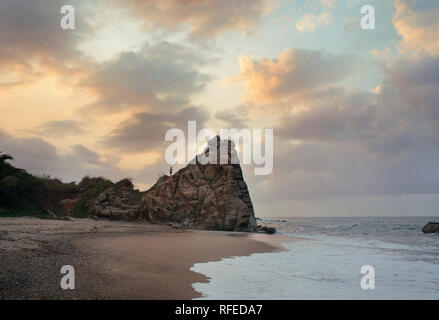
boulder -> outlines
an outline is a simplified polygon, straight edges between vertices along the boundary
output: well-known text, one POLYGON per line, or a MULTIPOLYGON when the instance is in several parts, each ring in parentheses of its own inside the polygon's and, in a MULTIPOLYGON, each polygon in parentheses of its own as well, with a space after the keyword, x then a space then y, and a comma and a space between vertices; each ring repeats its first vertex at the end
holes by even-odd
POLYGON ((247 186, 244 180, 240 164, 231 161, 237 155, 233 142, 229 140, 222 140, 217 136, 209 142, 204 152, 204 157, 217 157, 217 163, 202 164, 199 160, 202 154, 198 156, 188 165, 171 176, 162 176, 151 189, 146 192, 141 201, 141 216, 152 222, 177 223, 189 227, 212 230, 237 231, 252 232, 256 230, 256 221, 252 203, 247 186), (221 154, 220 149, 225 143, 227 154, 221 154), (220 162, 219 158, 225 160, 220 162))
POLYGON ((422 231, 425 233, 439 233, 439 222, 429 222, 423 227, 422 231))
POLYGON ((272 234, 276 233, 276 229, 273 227, 262 226, 258 226, 256 230, 256 232, 263 233, 272 234))
POLYGON ((273 227, 269 227, 264 231, 269 234, 273 234, 276 233, 276 229, 273 227))
POLYGON ((103 217, 112 220, 134 220, 139 217, 140 209, 140 205, 131 192, 132 190, 128 188, 111 187, 103 192, 95 199, 86 204, 86 208, 89 215, 93 217, 103 217))

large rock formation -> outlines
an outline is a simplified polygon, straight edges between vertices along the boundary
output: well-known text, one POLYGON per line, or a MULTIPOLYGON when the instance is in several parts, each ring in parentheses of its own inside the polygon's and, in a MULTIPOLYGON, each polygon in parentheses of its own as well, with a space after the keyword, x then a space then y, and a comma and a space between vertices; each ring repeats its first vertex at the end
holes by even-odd
POLYGON ((422 231, 425 233, 439 233, 439 222, 429 222, 423 227, 422 231))
POLYGON ((256 221, 252 204, 246 183, 244 181, 240 164, 232 164, 231 159, 237 157, 233 142, 228 140, 221 140, 218 136, 210 141, 204 153, 207 158, 211 152, 218 158, 216 163, 201 164, 198 155, 195 161, 171 176, 162 176, 153 187, 146 192, 141 201, 141 215, 153 222, 171 222, 180 223, 186 226, 212 230, 240 231, 253 232, 256 228, 256 221), (229 147, 227 154, 221 154, 220 146, 225 144, 229 147), (226 158, 226 164, 222 164, 218 160, 226 158))

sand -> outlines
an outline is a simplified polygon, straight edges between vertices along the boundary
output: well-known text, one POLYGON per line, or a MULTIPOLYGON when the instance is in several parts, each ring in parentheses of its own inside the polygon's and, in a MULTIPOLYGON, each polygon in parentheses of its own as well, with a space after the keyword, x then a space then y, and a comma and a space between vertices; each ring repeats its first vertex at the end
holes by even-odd
POLYGON ((192 283, 209 281, 202 275, 189 270, 196 263, 214 261, 233 256, 242 256, 254 253, 282 251, 281 242, 294 241, 293 237, 284 237, 273 235, 175 229, 168 226, 121 222, 113 222, 105 220, 77 219, 73 221, 44 220, 33 218, 0 218, 0 299, 191 299, 200 296, 192 287, 192 283), (60 286, 61 275, 60 270, 63 265, 72 265, 75 269, 75 290, 62 290, 60 286))

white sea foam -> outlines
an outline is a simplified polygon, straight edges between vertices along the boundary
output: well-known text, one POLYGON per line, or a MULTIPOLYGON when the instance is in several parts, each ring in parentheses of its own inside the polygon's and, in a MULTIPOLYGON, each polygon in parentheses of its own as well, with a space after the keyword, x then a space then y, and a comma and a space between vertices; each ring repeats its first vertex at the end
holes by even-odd
POLYGON ((254 254, 250 256, 229 258, 218 262, 200 263, 193 266, 191 270, 204 274, 211 280, 207 283, 197 283, 192 286, 204 296, 200 298, 217 299, 439 299, 439 237, 432 235, 425 235, 419 230, 426 219, 395 218, 382 220, 381 218, 355 219, 332 218, 323 221, 318 219, 290 220, 283 225, 277 221, 277 227, 281 232, 304 236, 316 240, 312 241, 303 240, 284 244, 288 251, 284 252, 254 254), (371 265, 375 267, 375 290, 363 290, 360 286, 361 275, 360 270, 362 265, 371 265), (301 229, 300 233, 291 232, 292 228, 301 229))

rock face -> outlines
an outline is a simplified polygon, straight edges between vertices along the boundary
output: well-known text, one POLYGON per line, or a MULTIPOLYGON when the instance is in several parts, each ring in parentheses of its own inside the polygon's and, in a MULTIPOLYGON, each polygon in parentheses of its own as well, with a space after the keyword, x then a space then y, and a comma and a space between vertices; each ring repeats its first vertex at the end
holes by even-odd
POLYGON ((253 232, 256 228, 256 222, 253 207, 247 187, 243 177, 241 168, 239 164, 232 164, 231 159, 236 156, 233 142, 228 140, 221 140, 219 136, 209 141, 208 146, 204 152, 204 156, 216 156, 219 162, 213 163, 201 164, 199 160, 202 155, 200 155, 191 163, 171 176, 162 176, 153 187, 146 192, 141 201, 141 215, 153 222, 171 222, 180 223, 186 226, 212 230, 238 231, 253 232), (220 146, 228 146, 227 154, 221 154, 220 146), (227 159, 226 164, 220 164, 219 159, 227 159))
POLYGON ((439 222, 429 222, 423 227, 422 231, 425 233, 439 233, 439 222))
POLYGON ((140 206, 134 197, 131 191, 126 189, 113 187, 108 189, 103 192, 94 200, 88 203, 87 204, 87 210, 90 215, 98 217, 103 217, 112 220, 133 220, 138 218, 140 214, 140 206))
POLYGON ((262 226, 258 226, 256 230, 256 232, 263 233, 272 234, 276 233, 276 229, 273 227, 262 226))

